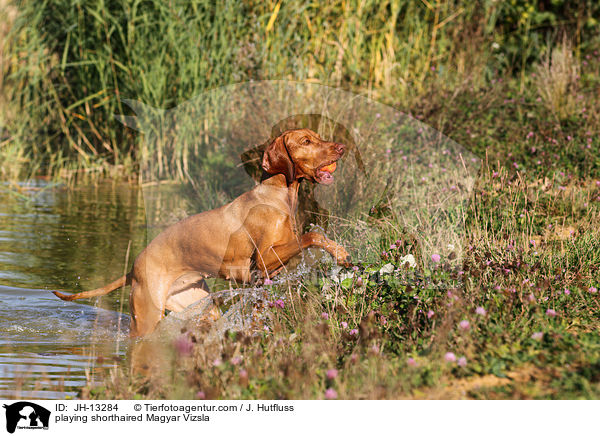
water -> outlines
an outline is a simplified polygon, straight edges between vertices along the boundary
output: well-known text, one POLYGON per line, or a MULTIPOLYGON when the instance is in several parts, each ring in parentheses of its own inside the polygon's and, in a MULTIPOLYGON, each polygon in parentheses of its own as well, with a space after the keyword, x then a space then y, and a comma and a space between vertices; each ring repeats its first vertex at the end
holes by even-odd
MULTIPOLYGON (((104 368, 124 364, 127 355, 129 319, 126 294, 119 290, 99 300, 82 300, 75 302, 64 302, 53 295, 50 290, 79 291, 99 287, 123 274, 128 246, 131 242, 129 265, 145 244, 146 228, 144 203, 139 189, 125 185, 105 184, 68 189, 43 183, 14 185, 0 185, 0 398, 59 399, 74 395, 81 386, 99 381, 104 368), (125 313, 119 314, 122 305, 125 313)), ((154 199, 160 203, 161 194, 159 190, 154 199)))
MULTIPOLYGON (((202 209, 194 195, 188 195, 178 186, 149 187, 142 190, 132 185, 105 184, 67 188, 40 182, 16 185, 0 185, 0 398, 57 399, 75 396, 82 386, 101 382, 107 367, 135 368, 135 362, 145 362, 143 353, 129 341, 128 287, 97 299, 66 302, 55 297, 50 291, 76 292, 100 287, 121 276, 150 239, 166 226, 202 209)), ((215 325, 214 334, 250 325, 258 318, 252 305, 257 298, 255 290, 248 289, 234 305, 221 307, 224 317, 215 325)), ((287 264, 290 272, 278 275, 275 281, 305 277, 323 254, 307 250, 301 258, 287 264)), ((228 281, 208 278, 207 282, 214 295, 232 286, 228 281)), ((166 348, 164 343, 149 343, 150 357, 156 357, 158 347, 166 348)))

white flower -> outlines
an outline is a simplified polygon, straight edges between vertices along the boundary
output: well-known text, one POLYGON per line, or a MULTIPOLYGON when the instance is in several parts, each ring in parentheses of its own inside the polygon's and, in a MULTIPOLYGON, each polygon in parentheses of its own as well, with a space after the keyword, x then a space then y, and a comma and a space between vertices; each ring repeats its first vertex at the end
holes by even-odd
POLYGON ((381 274, 390 274, 394 272, 394 265, 390 263, 388 263, 381 268, 379 272, 381 274))
POLYGON ((493 42, 492 44, 492 48, 495 50, 499 49, 500 47, 500 46, 497 42, 493 42))
POLYGON ((452 244, 448 244, 447 247, 448 250, 453 251, 455 248, 456 247, 452 244))
POLYGON ((400 265, 402 266, 406 263, 408 263, 410 268, 415 268, 416 264, 416 261, 413 255, 411 254, 409 254, 401 258, 400 259, 400 265))
POLYGON ((334 266, 336 267, 333 267, 330 273, 330 277, 332 281, 336 283, 340 283, 344 280, 348 278, 353 278, 354 276, 354 272, 347 272, 341 273, 342 269, 342 267, 338 266, 334 266))

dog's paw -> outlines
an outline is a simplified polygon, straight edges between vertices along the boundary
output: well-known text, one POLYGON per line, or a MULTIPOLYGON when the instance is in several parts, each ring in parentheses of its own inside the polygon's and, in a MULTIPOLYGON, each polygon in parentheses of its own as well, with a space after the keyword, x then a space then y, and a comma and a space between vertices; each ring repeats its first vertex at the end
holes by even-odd
POLYGON ((337 257, 336 258, 336 262, 341 266, 348 268, 352 267, 353 265, 351 262, 351 258, 349 254, 344 250, 344 252, 343 253, 339 253, 337 257))

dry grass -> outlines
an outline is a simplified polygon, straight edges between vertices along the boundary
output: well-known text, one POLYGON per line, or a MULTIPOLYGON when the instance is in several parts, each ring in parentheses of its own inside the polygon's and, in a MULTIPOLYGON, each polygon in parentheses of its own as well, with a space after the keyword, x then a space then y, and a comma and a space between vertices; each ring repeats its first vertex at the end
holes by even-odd
POLYGON ((542 99, 547 108, 559 121, 570 117, 576 114, 580 109, 578 102, 578 97, 580 74, 580 66, 578 60, 574 55, 572 45, 565 36, 561 43, 550 51, 545 60, 538 64, 535 69, 536 75, 535 80, 535 84, 542 99))

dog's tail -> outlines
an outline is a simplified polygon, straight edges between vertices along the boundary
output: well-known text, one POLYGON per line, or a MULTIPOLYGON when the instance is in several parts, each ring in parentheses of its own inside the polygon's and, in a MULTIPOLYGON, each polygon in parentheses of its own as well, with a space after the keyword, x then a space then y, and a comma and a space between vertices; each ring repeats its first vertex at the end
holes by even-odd
POLYGON ((131 271, 129 273, 123 276, 111 283, 103 287, 94 290, 82 292, 74 294, 67 295, 57 291, 52 291, 56 296, 65 301, 69 301, 88 298, 105 295, 119 288, 131 283, 131 271))

